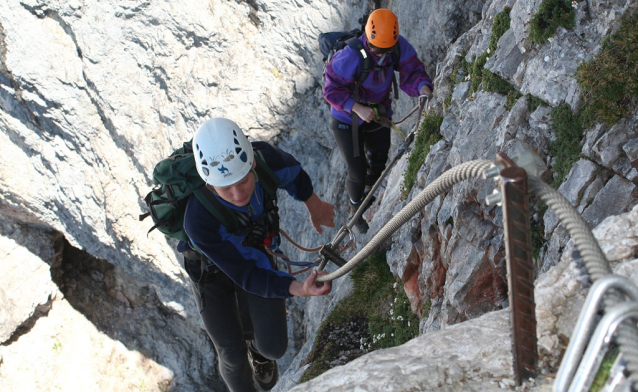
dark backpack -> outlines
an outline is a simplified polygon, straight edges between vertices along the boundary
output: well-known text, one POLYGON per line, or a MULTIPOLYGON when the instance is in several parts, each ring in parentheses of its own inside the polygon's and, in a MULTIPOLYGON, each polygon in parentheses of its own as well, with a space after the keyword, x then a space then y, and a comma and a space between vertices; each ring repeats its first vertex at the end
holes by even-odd
POLYGON ((264 213, 258 222, 252 222, 249 216, 228 208, 222 204, 212 192, 208 189, 198 173, 195 164, 191 141, 185 143, 168 157, 156 164, 153 173, 154 188, 147 194, 144 200, 149 212, 140 215, 140 221, 151 215, 154 224, 148 232, 157 229, 168 237, 180 240, 189 241, 183 227, 184 216, 187 200, 193 193, 212 215, 230 232, 238 235, 243 234, 248 235, 245 244, 251 246, 257 246, 262 245, 275 235, 278 235, 278 213, 276 192, 278 187, 278 179, 265 162, 261 153, 254 145, 255 157, 257 164, 255 169, 260 185, 264 190, 265 195, 264 206, 264 213))
MULTIPOLYGON (((362 61, 362 65, 359 76, 355 84, 353 99, 358 102, 359 92, 360 85, 364 82, 367 77, 372 70, 381 70, 387 68, 389 64, 382 67, 375 65, 366 53, 363 44, 359 38, 363 33, 368 18, 368 14, 364 14, 359 20, 361 27, 346 31, 321 33, 318 38, 319 46, 323 55, 324 67, 323 74, 325 79, 325 68, 332 59, 335 53, 347 46, 352 47, 359 55, 362 61)), ((398 44, 394 46, 392 53, 392 64, 395 72, 398 68, 400 57, 400 49, 398 44)), ((395 100, 398 99, 398 88, 395 74, 392 79, 395 100)))

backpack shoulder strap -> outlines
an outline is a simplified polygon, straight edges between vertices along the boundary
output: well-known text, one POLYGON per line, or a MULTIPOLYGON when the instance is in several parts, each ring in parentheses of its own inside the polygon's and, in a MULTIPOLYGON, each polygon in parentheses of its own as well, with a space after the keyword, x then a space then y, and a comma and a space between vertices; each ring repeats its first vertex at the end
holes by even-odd
POLYGON ((254 149, 255 154, 255 158, 257 163, 256 170, 259 181, 259 183, 269 196, 276 199, 276 192, 279 186, 279 181, 275 174, 272 171, 265 161, 263 154, 258 148, 254 149))
POLYGON ((400 55, 401 55, 400 51, 400 47, 398 43, 393 47, 392 53, 393 69, 398 72, 398 68, 400 60, 400 55))
POLYGON ((394 72, 398 72, 398 70, 400 59, 400 47, 398 43, 393 47, 392 54, 393 74, 393 84, 394 96, 395 100, 399 100, 398 90, 398 86, 396 78, 394 72))
POLYGON ((362 70, 355 84, 355 88, 353 98, 356 101, 358 101, 359 95, 359 87, 365 80, 372 69, 372 62, 370 58, 366 52, 360 39, 355 37, 346 41, 347 45, 354 49, 359 55, 362 61, 362 70))
POLYGON ((204 184, 193 192, 197 198, 205 207, 222 225, 226 227, 227 231, 234 234, 239 228, 239 223, 235 214, 234 214, 218 200, 212 192, 204 184))

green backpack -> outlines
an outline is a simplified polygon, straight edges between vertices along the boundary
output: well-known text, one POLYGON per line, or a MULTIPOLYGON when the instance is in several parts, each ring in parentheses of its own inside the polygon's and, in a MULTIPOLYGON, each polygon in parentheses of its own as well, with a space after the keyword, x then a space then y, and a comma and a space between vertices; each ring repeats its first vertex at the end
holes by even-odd
MULTIPOLYGON (((154 224, 149 230, 147 234, 156 228, 168 237, 180 240, 189 241, 183 226, 186 205, 190 195, 194 194, 207 209, 229 232, 237 234, 248 234, 255 231, 264 236, 274 231, 277 236, 279 230, 276 200, 276 193, 278 186, 278 179, 265 162, 261 153, 258 148, 254 148, 257 165, 255 169, 261 186, 265 192, 265 210, 262 218, 268 226, 268 230, 264 231, 263 227, 257 230, 253 227, 255 223, 242 214, 223 205, 211 191, 206 187, 205 183, 198 173, 195 164, 191 141, 183 143, 183 147, 176 150, 168 157, 156 164, 153 173, 154 188, 147 194, 144 200, 149 212, 140 215, 138 220, 143 221, 146 217, 151 216, 154 224)), ((260 241, 253 238, 248 244, 255 245, 260 241)))

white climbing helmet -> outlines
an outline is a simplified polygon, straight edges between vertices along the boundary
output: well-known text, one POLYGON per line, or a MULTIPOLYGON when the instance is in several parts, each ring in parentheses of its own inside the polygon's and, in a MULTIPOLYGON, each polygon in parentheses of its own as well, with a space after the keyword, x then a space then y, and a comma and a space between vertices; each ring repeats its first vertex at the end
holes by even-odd
POLYGON ((192 144, 197 170, 201 178, 208 184, 215 186, 226 186, 234 184, 243 178, 252 169, 254 157, 252 146, 237 124, 230 120, 223 118, 212 118, 203 123, 195 133, 192 144))

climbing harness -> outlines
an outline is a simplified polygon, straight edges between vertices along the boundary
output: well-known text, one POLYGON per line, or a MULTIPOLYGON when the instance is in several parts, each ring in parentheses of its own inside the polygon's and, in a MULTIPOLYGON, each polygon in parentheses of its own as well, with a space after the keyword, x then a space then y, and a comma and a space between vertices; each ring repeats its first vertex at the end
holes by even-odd
MULTIPOLYGON (((274 250, 270 248, 265 248, 269 254, 280 259, 286 263, 288 273, 293 276, 298 275, 307 271, 314 267, 319 266, 322 259, 320 258, 312 262, 299 262, 291 261, 289 257, 280 250, 277 246, 274 250), (293 272, 291 266, 304 267, 304 268, 293 272)), ((332 251, 332 248, 328 249, 324 246, 313 248, 307 248, 302 246, 297 243, 282 229, 280 229, 280 233, 294 246, 303 251, 309 253, 318 252, 322 255, 329 255, 335 261, 338 266, 343 266, 346 262, 338 255, 344 252, 355 243, 351 241, 345 246, 340 248, 338 252, 332 251)))

